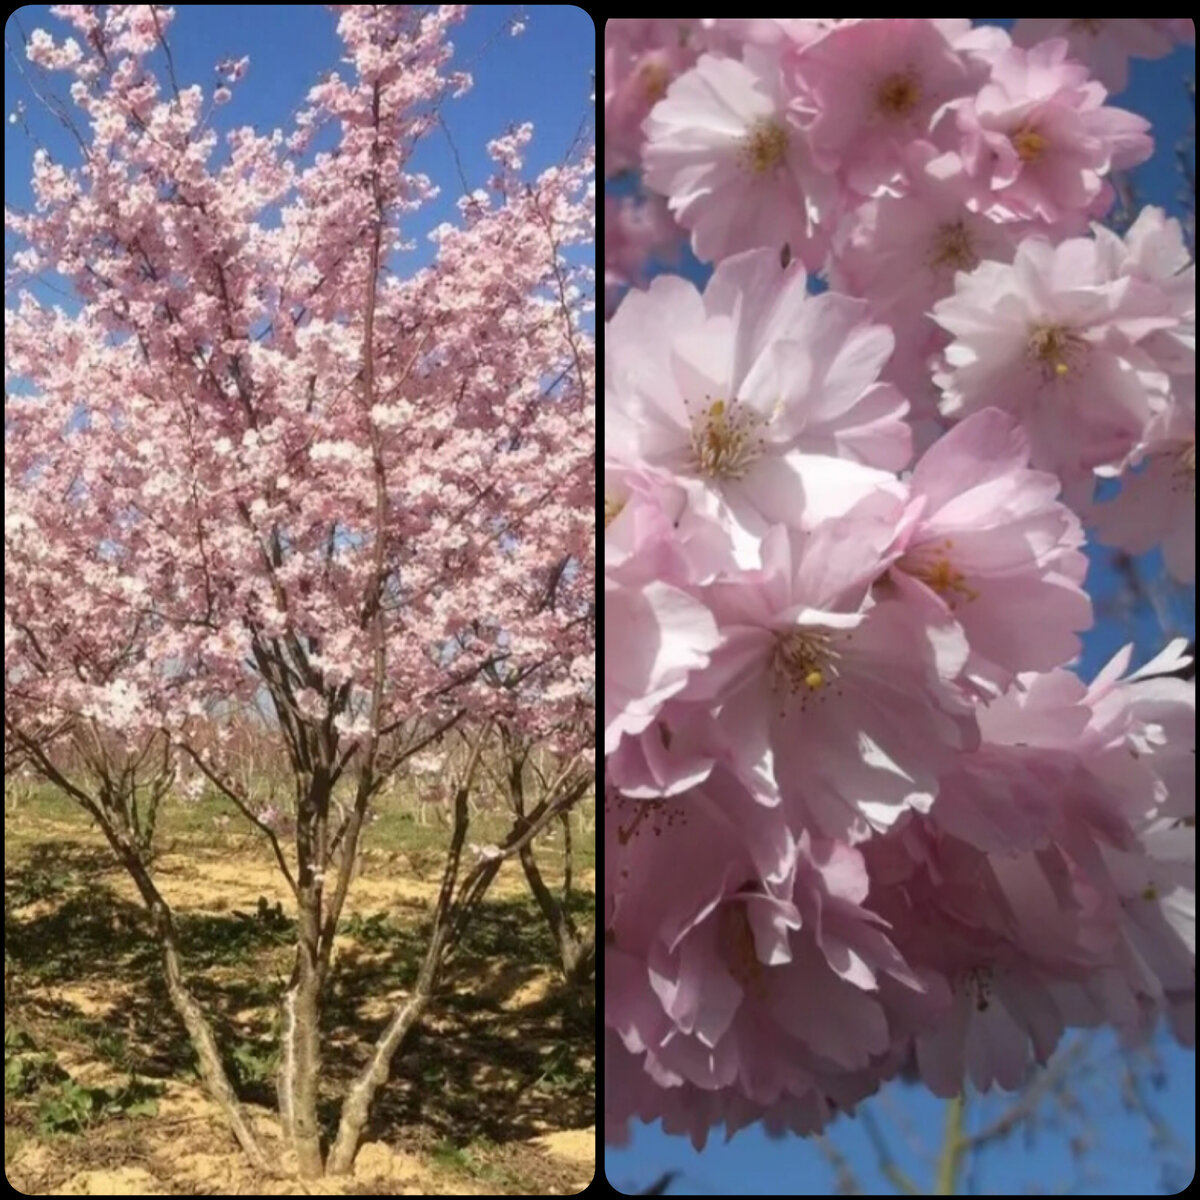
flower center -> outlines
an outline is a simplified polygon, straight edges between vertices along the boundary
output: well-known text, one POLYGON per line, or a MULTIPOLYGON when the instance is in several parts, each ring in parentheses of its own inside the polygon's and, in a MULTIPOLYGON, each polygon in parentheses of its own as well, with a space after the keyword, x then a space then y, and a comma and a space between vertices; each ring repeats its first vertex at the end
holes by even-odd
POLYGON ((968 969, 962 979, 960 985, 967 995, 972 997, 977 1011, 984 1012, 989 1008, 993 993, 994 970, 988 966, 979 966, 968 969))
POLYGON ((604 521, 606 530, 625 508, 625 501, 611 497, 606 491, 605 496, 605 506, 604 521))
POLYGON ((973 270, 979 263, 979 258, 975 252, 970 235, 961 220, 939 226, 930 245, 929 264, 935 270, 946 268, 953 270, 973 270))
POLYGON ((1044 135, 1029 127, 1021 127, 1012 134, 1009 140, 1021 161, 1025 163, 1033 163, 1038 161, 1049 145, 1049 141, 1044 135))
POLYGON ((803 703, 811 694, 819 692, 840 676, 836 663, 840 655, 831 648, 828 634, 805 630, 776 635, 776 643, 771 663, 776 685, 785 689, 793 696, 798 695, 803 703))
POLYGON ((953 610, 960 601, 970 602, 979 598, 979 593, 967 584, 965 576, 953 567, 945 551, 953 550, 953 543, 949 538, 938 546, 920 547, 915 553, 903 555, 897 565, 908 574, 920 580, 942 597, 953 610))
POLYGON ((740 478, 751 464, 761 456, 765 444, 758 431, 766 423, 761 415, 748 405, 736 400, 727 402, 717 398, 692 417, 692 444, 695 466, 700 473, 711 478, 740 478))
POLYGON ((640 77, 646 97, 650 102, 655 103, 665 95, 670 79, 670 72, 662 63, 654 60, 648 60, 640 68, 640 77))
POLYGON ((746 904, 735 899, 723 904, 718 915, 718 942, 722 956, 734 979, 748 990, 761 990, 763 983, 763 965, 759 959, 748 917, 746 904))
POLYGON ((761 176, 776 169, 785 161, 788 149, 788 135, 786 129, 775 120, 765 119, 756 123, 742 141, 742 160, 753 174, 761 176))
MULTIPOLYGON (((688 815, 686 809, 668 798, 632 799, 614 791, 607 791, 605 797, 605 820, 614 822, 618 844, 624 847, 648 833, 659 838, 665 830, 669 832, 675 826, 688 824, 688 815)), ((627 874, 629 868, 622 868, 622 875, 627 874)))
POLYGON ((1070 23, 1071 28, 1076 28, 1084 30, 1093 35, 1097 35, 1101 30, 1105 22, 1104 19, 1072 19, 1070 23))
POLYGON ((1076 367, 1085 347, 1084 340, 1073 331, 1056 324, 1035 325, 1030 331, 1027 347, 1028 356, 1041 365, 1044 376, 1048 379, 1067 377, 1076 367))
POLYGON ((917 105, 921 96, 920 84, 912 72, 903 72, 887 76, 876 88, 876 105, 879 112, 890 118, 905 118, 917 105))

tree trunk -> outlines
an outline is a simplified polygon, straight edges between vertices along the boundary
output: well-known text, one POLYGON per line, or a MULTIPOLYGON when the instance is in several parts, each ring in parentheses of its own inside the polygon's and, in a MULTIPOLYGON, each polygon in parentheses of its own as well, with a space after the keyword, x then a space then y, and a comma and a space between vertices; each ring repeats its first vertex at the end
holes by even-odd
POLYGON ((280 1115, 284 1131, 295 1152, 299 1177, 306 1180, 321 1178, 324 1172, 317 1107, 321 1069, 320 1052, 320 1027, 324 973, 320 965, 320 951, 323 871, 326 863, 325 832, 331 790, 326 772, 317 769, 297 818, 298 897, 298 936, 294 969, 282 1002, 283 1020, 279 1082, 280 1115))
POLYGON ((387 1080, 393 1057, 422 1016, 431 999, 451 935, 452 902, 468 824, 467 799, 484 742, 482 736, 477 743, 460 785, 454 795, 455 822, 425 956, 411 997, 399 1006, 372 1050, 369 1062, 354 1080, 343 1102, 338 1133, 328 1161, 329 1174, 345 1174, 350 1172, 376 1094, 387 1080))
POLYGON ((392 1059, 427 1007, 429 996, 419 991, 397 1010, 384 1033, 374 1047, 369 1063, 354 1081, 344 1100, 337 1137, 328 1157, 328 1171, 330 1175, 347 1174, 351 1171, 358 1146, 367 1122, 376 1093, 388 1079, 392 1059))
POLYGON ((519 860, 531 890, 552 932, 561 962, 564 977, 571 983, 585 982, 594 967, 594 930, 590 936, 580 937, 566 907, 565 898, 561 902, 550 890, 542 877, 533 855, 531 843, 527 843, 519 852, 519 860))
POLYGON ((212 1028, 195 998, 184 982, 178 950, 177 937, 171 912, 145 867, 131 848, 102 820, 102 829, 136 884, 150 914, 155 934, 160 947, 163 975, 172 1005, 182 1021, 197 1055, 201 1075, 210 1094, 224 1113, 234 1136, 253 1165, 265 1173, 274 1174, 251 1129, 222 1063, 212 1028))
POLYGON ((284 1134, 296 1152, 298 1173, 303 1180, 321 1178, 323 1171, 317 1104, 320 1058, 319 1043, 320 1007, 316 974, 302 944, 298 949, 296 969, 281 1002, 284 1020, 281 1041, 281 1061, 278 1080, 279 1111, 284 1134))

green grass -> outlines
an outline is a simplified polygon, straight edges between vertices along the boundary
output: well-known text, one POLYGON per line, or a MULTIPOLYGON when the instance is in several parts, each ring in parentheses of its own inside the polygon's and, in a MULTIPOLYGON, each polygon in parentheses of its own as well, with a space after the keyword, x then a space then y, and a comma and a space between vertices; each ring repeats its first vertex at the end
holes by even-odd
MULTIPOLYGON (((49 787, 24 789, 6 811, 6 965, 15 968, 5 1027, 29 1031, 30 1044, 10 1047, 14 1088, 6 1098, 6 1162, 30 1139, 91 1137, 104 1127, 136 1129, 130 1118, 150 1111, 155 1079, 196 1079, 194 1055, 167 1002, 158 955, 142 906, 112 886, 120 874, 106 840, 73 801, 49 787), (55 1066, 61 1052, 108 1068, 105 1087, 86 1086, 55 1066), (47 829, 47 820, 71 829, 47 829)), ((391 1128, 426 1130, 442 1168, 516 1195, 530 1190, 495 1145, 528 1136, 528 1118, 572 1128, 594 1121, 594 998, 552 988, 544 1001, 505 1008, 506 999, 527 981, 557 974, 559 965, 552 937, 516 865, 504 869, 521 887, 486 898, 447 971, 435 1005, 437 1029, 419 1028, 398 1059, 377 1118, 391 1128), (515 967, 496 992, 473 987, 504 963, 515 967)), ((263 897, 212 909, 180 908, 175 913, 187 978, 215 1027, 230 1073, 244 1099, 274 1107, 273 1078, 278 1056, 277 1004, 290 968, 296 925, 289 909, 263 897)), ((378 1010, 365 1021, 363 998, 401 994, 413 985, 425 947, 430 909, 411 897, 374 912, 353 911, 342 920, 339 955, 326 1000, 324 1026, 329 1039, 330 1095, 321 1099, 322 1120, 333 1124, 356 1046, 368 1045, 378 1033, 378 1010)), ((198 864, 215 855, 273 864, 266 841, 241 819, 216 795, 195 803, 165 802, 154 839, 159 853, 198 851, 198 864)), ((421 826, 403 798, 379 804, 379 816, 365 829, 363 873, 377 881, 392 875, 420 878, 432 891, 450 832, 440 825, 421 826)), ((561 871, 562 828, 554 825, 537 857, 551 887, 561 871)), ((479 843, 498 840, 509 826, 502 813, 480 812, 468 838, 479 843)), ((575 876, 594 864, 594 834, 573 828, 575 876)), ((570 909, 580 927, 595 918, 591 889, 573 894, 570 909)))
MULTIPOLYGON (((196 802, 168 798, 160 808, 154 844, 158 850, 172 849, 174 843, 201 836, 220 845, 246 846, 263 840, 228 800, 212 790, 196 802)), ((441 853, 449 846, 451 828, 438 822, 431 805, 428 811, 429 825, 418 824, 416 793, 409 789, 376 803, 362 836, 362 846, 377 853, 400 852, 421 856, 441 853)), ((90 828, 99 836, 92 821, 72 798, 48 784, 14 786, 6 785, 6 809, 9 815, 31 814, 41 819, 77 823, 82 831, 90 828)), ((482 844, 499 841, 511 828, 511 815, 499 805, 493 811, 483 807, 472 819, 467 841, 482 844)), ((572 817, 572 852, 575 871, 595 868, 595 828, 584 833, 579 817, 572 817)), ((539 860, 544 860, 546 869, 556 872, 561 868, 563 838, 561 826, 556 822, 538 839, 539 860)), ((23 839, 19 818, 14 827, 5 831, 17 847, 23 839)), ((594 825, 595 798, 588 798, 581 807, 594 825)), ((339 815, 335 807, 330 826, 335 829, 339 815)), ((285 797, 290 793, 279 785, 276 796, 285 797)), ((265 787, 255 791, 265 797, 265 787)))
POLYGON ((447 1173, 494 1185, 498 1193, 513 1194, 529 1193, 531 1189, 526 1180, 495 1163, 488 1161, 488 1157, 495 1153, 496 1148, 487 1138, 478 1138, 464 1145, 459 1145, 449 1139, 444 1139, 433 1148, 432 1157, 434 1164, 447 1173))

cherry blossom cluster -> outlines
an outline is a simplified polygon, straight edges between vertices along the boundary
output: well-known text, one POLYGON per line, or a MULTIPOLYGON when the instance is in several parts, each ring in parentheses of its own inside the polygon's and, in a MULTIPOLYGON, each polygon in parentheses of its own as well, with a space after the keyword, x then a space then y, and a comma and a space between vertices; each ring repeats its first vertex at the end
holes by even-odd
POLYGON ((1085 589, 1084 525, 1134 552, 1158 545, 1180 581, 1194 575, 1194 273, 1178 222, 1150 207, 1121 236, 1098 224, 1114 200, 1110 172, 1146 159, 1153 148, 1143 119, 1110 105, 1095 71, 1117 85, 1126 55, 1153 56, 1189 32, 1179 21, 1073 22, 1067 39, 1020 21, 1012 34, 954 19, 610 21, 606 27, 606 177, 635 170, 713 271, 703 289, 667 272, 640 287, 645 253, 669 239, 620 217, 605 280, 630 284, 605 325, 605 1136, 619 1142, 635 1117, 703 1141, 714 1124, 812 1132, 902 1071, 946 1097, 972 1085, 1016 1088, 1070 1028, 1105 1024, 1144 1037, 1164 1015, 1183 1041, 1194 1036, 1194 687, 1178 678, 1183 641, 1132 674, 1126 647, 1087 685, 1070 669, 1094 614, 1085 589), (1122 477, 1117 500, 1093 504, 1096 476, 1122 477))
POLYGON ((174 12, 159 6, 58 6, 69 35, 32 34, 26 68, 75 137, 65 161, 36 149, 31 210, 5 209, 15 247, 6 320, 6 715, 35 734, 41 723, 81 714, 132 740, 159 727, 180 733, 218 707, 254 699, 273 686, 297 717, 345 746, 420 712, 508 712, 555 728, 592 710, 595 430, 590 247, 595 242, 594 148, 535 174, 523 166, 532 127, 513 128, 489 144, 490 172, 433 235, 435 257, 419 271, 405 265, 406 221, 439 192, 410 162, 414 148, 471 78, 452 69, 450 34, 464 7, 335 6, 342 69, 314 83, 291 128, 259 132, 236 118, 247 58, 220 60, 212 92, 178 79, 162 49, 174 12), (74 302, 55 308, 25 278, 47 277, 74 302), (287 673, 271 674, 266 651, 288 660, 287 673), (383 692, 368 720, 372 682, 383 674, 383 692))

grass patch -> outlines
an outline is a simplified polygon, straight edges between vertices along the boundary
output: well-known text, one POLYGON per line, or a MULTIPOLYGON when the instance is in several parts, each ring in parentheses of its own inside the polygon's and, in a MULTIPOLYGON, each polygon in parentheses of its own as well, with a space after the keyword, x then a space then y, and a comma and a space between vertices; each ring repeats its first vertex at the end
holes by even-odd
MULTIPOLYGON (((156 1122, 146 1121, 168 1079, 190 1090, 191 1104, 203 1106, 193 1052, 164 992, 158 953, 143 906, 97 828, 71 801, 40 788, 6 807, 6 1162, 22 1191, 48 1195, 77 1171, 123 1162, 146 1164, 156 1122), (53 1139, 54 1155, 19 1157, 53 1139), (29 1162, 43 1173, 30 1188, 29 1162)), ((551 1128, 582 1128, 595 1124, 595 996, 561 986, 556 946, 516 863, 508 863, 468 928, 423 1024, 402 1047, 376 1106, 370 1136, 417 1155, 440 1173, 478 1189, 513 1195, 560 1190, 579 1173, 552 1163, 527 1140, 551 1128)), ((224 803, 211 797, 193 805, 166 803, 160 818, 153 871, 174 909, 186 979, 214 1025, 230 1076, 243 1100, 272 1109, 279 1050, 278 1001, 291 971, 295 921, 268 846, 238 818, 223 823, 224 803)), ((419 823, 400 801, 399 812, 389 800, 366 830, 360 880, 352 882, 323 1012, 325 1079, 317 1108, 327 1135, 335 1131, 340 1097, 390 1015, 417 979, 449 830, 419 823)), ((191 1151, 208 1153, 221 1123, 188 1117, 167 1138, 192 1137, 191 1151)), ((562 828, 553 828, 538 857, 551 887, 562 855, 562 828)), ((480 813, 470 840, 496 840, 507 826, 501 814, 480 813)), ((571 897, 571 912, 581 928, 594 919, 595 895, 587 889, 571 897)), ((594 859, 594 837, 573 831, 576 874, 594 859)), ((194 1183, 179 1181, 166 1194, 192 1192, 194 1183)))

